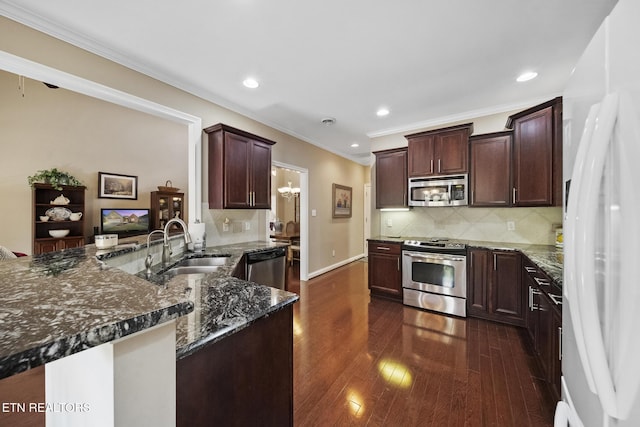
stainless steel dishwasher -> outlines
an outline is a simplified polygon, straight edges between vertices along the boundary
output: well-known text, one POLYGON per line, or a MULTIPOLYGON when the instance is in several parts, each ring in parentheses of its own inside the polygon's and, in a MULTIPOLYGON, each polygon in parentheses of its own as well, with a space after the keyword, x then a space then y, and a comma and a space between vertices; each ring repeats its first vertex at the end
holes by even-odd
POLYGON ((247 280, 260 284, 284 290, 285 286, 286 266, 286 256, 287 246, 271 248, 262 251, 249 253, 246 255, 247 275, 247 280))

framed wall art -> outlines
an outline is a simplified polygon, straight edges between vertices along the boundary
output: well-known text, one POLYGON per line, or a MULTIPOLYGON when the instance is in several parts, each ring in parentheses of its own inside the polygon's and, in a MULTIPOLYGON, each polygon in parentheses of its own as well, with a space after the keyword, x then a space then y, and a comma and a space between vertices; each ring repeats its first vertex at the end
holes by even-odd
POLYGON ((352 215, 352 187, 340 185, 334 183, 332 186, 332 218, 350 218, 352 215))
POLYGON ((122 175, 118 174, 99 172, 98 198, 103 198, 122 199, 137 200, 138 196, 138 180, 137 176, 122 175))

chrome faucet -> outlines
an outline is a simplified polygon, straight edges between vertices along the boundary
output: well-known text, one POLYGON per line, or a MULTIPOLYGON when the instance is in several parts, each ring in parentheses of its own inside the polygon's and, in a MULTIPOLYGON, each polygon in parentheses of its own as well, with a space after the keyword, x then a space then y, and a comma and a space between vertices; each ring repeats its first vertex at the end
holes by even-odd
POLYGON ((172 253, 169 244, 168 240, 169 232, 169 228, 172 223, 176 223, 180 224, 183 229, 183 234, 185 245, 186 246, 185 250, 189 250, 188 246, 192 243, 188 230, 186 223, 182 220, 178 218, 171 218, 166 224, 164 230, 164 239, 162 256, 162 260, 163 264, 168 263, 172 253))
POLYGON ((147 254, 145 260, 146 273, 147 277, 151 277, 151 267, 153 263, 153 257, 150 253, 150 238, 152 234, 157 233, 162 233, 164 234, 163 230, 161 230, 157 229, 150 232, 147 238, 147 254))

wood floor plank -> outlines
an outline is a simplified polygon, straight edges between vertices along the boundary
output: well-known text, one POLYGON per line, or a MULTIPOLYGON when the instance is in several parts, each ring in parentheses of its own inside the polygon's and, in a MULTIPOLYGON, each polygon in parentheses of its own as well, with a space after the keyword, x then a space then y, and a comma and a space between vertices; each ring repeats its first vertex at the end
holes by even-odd
MULTIPOLYGON (((545 399, 535 360, 523 337, 521 329, 477 319, 451 317, 405 306, 401 303, 370 296, 367 287, 367 263, 358 261, 303 283, 295 277, 289 277, 289 290, 300 293, 300 300, 294 309, 294 425, 299 426, 462 426, 551 426, 553 409, 545 399)), ((295 275, 295 267, 289 270, 295 275)))

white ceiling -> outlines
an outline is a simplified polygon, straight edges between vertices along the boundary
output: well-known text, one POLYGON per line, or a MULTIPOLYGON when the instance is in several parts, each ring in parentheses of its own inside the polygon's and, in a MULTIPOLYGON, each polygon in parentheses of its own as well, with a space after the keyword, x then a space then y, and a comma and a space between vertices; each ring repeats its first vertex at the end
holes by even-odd
POLYGON ((370 138, 474 117, 526 107, 560 94, 578 57, 616 0, 396 0, 326 0, 313 2, 297 0, 194 0, 168 1, 146 0, 114 0, 103 2, 76 0, 0 0, 0 14, 52 35, 346 157, 367 165, 370 157, 370 138), (524 83, 515 83, 515 78, 526 69, 540 73, 537 79, 524 83), (248 75, 260 81, 260 88, 250 90, 241 84, 248 75), (384 118, 376 117, 376 110, 384 105, 392 112, 384 118), (327 116, 337 119, 334 126, 325 126, 320 121, 327 116))

